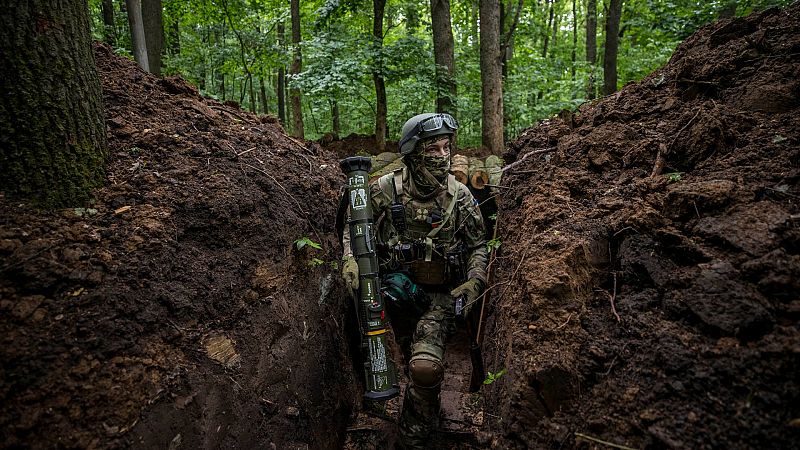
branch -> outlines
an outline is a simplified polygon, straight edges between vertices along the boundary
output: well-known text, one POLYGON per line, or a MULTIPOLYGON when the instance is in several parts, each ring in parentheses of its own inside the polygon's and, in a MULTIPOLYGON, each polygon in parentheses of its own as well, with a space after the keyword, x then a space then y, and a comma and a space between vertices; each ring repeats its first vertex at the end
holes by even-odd
POLYGON ((551 148, 536 150, 526 153, 523 157, 516 161, 502 168, 500 172, 505 172, 510 169, 518 165, 524 161, 524 160, 533 155, 548 153, 557 150, 557 147, 549 147, 551 148))
POLYGON ((591 441, 606 445, 611 447, 623 450, 637 450, 630 447, 613 443, 606 441, 581 433, 575 432, 575 436, 581 438, 591 441))
POLYGON ((505 54, 510 43, 514 33, 519 21, 520 14, 523 4, 523 0, 519 0, 517 8, 513 22, 501 45, 501 54, 505 54))
POLYGON ((225 108, 213 105, 209 105, 208 104, 209 108, 224 112, 238 118, 244 122, 249 123, 251 122, 247 119, 225 108))

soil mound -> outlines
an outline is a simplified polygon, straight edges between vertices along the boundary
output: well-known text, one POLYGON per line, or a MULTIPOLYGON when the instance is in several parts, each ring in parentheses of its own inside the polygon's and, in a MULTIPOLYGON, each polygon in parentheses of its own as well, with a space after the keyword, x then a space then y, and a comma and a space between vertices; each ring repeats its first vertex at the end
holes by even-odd
POLYGON ((682 43, 666 67, 614 94, 527 130, 510 148, 505 161, 518 160, 503 176, 507 189, 500 205, 499 222, 502 250, 494 271, 494 316, 486 337, 492 372, 509 371, 489 387, 489 401, 498 412, 489 425, 498 428, 493 444, 498 448, 597 447, 597 439, 634 448, 797 448, 800 444, 800 388, 797 383, 800 355, 800 163, 800 5, 709 25, 682 43))
POLYGON ((0 329, 3 337, 0 441, 4 447, 63 447, 222 448, 336 448, 341 446, 342 430, 358 396, 342 329, 345 313, 344 293, 332 266, 336 245, 332 233, 339 188, 344 179, 335 165, 336 156, 314 144, 289 139, 274 118, 256 116, 198 95, 196 89, 178 77, 157 79, 139 70, 133 62, 113 55, 108 47, 96 46, 96 58, 103 85, 110 148, 107 167, 107 186, 96 192, 96 205, 48 214, 0 198, 0 329), (294 241, 305 237, 321 244, 323 250, 296 249, 294 241))

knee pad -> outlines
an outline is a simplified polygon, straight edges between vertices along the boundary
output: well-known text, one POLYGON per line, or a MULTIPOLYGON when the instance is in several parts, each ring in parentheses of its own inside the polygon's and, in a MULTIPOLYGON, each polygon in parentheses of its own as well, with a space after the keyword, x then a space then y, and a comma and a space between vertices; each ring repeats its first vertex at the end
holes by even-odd
POLYGON ((444 375, 444 368, 441 362, 432 356, 425 354, 420 354, 412 357, 409 363, 409 374, 414 386, 422 388, 432 388, 436 387, 442 382, 444 375))

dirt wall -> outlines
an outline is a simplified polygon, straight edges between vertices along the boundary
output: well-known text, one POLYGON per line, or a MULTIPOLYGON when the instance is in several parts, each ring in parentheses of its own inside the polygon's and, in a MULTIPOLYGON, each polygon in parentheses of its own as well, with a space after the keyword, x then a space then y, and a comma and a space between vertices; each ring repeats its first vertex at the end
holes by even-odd
POLYGON ((343 328, 346 306, 335 263, 337 250, 333 230, 338 191, 344 179, 335 165, 336 157, 315 144, 296 141, 286 136, 274 117, 259 117, 198 95, 196 89, 179 78, 158 79, 140 70, 132 61, 113 55, 108 47, 98 46, 95 53, 102 81, 110 148, 106 186, 96 192, 94 205, 48 213, 0 197, 0 330, 3 336, 0 402, 0 446, 14 448, 66 447, 71 448, 337 448, 358 394, 343 328), (322 250, 297 250, 294 241, 306 237, 322 245, 322 250))
POLYGON ((488 388, 487 397, 498 413, 489 418, 493 448, 596 448, 598 439, 635 448, 793 448, 800 444, 797 374, 800 360, 800 185, 800 130, 797 119, 800 101, 800 5, 709 25, 681 44, 666 67, 608 97, 527 130, 510 147, 505 160, 522 162, 505 172, 499 221, 502 250, 496 264, 492 303, 494 314, 486 335, 491 372, 509 371, 488 388))

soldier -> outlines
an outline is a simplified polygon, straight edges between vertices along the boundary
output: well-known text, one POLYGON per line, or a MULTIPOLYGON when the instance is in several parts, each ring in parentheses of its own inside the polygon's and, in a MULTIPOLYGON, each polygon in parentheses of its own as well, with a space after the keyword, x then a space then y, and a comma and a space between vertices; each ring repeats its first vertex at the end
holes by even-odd
MULTIPOLYGON (((458 126, 452 115, 427 113, 412 117, 403 125, 400 152, 406 168, 384 175, 370 185, 383 295, 388 307, 397 339, 406 356, 410 384, 405 391, 400 423, 400 444, 407 448, 422 448, 439 421, 441 383, 444 377, 443 362, 446 336, 454 329, 455 299, 459 298, 465 303, 464 313, 477 302, 486 284, 487 251, 485 244, 485 228, 479 208, 468 188, 449 174, 451 145, 458 126)), ((342 276, 354 290, 358 287, 358 269, 345 232, 342 276)))

